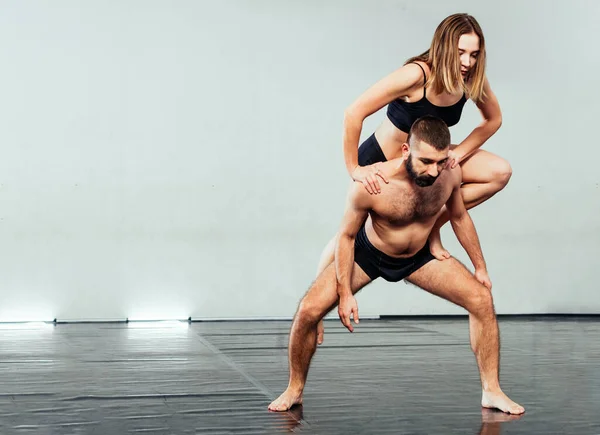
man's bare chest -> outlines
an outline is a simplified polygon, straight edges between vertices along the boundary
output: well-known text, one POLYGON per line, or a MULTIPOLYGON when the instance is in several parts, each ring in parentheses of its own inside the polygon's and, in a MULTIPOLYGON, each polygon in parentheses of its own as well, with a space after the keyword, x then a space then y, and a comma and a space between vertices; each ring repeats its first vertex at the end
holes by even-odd
POLYGON ((449 187, 436 182, 432 186, 421 188, 397 187, 386 193, 387 198, 381 196, 376 212, 383 218, 395 225, 402 225, 413 222, 427 220, 437 215, 447 200, 450 194, 449 187))

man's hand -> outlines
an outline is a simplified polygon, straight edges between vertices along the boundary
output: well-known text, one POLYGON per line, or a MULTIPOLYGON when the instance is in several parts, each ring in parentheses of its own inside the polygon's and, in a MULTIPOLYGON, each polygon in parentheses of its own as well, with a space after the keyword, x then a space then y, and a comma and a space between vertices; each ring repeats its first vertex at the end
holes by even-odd
POLYGON ((362 183, 370 194, 377 194, 381 192, 381 188, 377 177, 379 177, 387 184, 389 182, 383 173, 379 168, 377 163, 365 166, 357 166, 353 171, 351 175, 354 181, 362 183))
POLYGON ((474 275, 477 280, 490 290, 492 289, 492 285, 491 281, 487 272, 487 270, 483 269, 479 269, 477 270, 476 270, 474 275))
POLYGON ((359 324, 358 308, 356 298, 352 295, 347 296, 342 296, 339 303, 338 308, 338 313, 341 321, 344 326, 351 332, 353 332, 353 327, 351 323, 350 316, 352 313, 355 324, 359 324))

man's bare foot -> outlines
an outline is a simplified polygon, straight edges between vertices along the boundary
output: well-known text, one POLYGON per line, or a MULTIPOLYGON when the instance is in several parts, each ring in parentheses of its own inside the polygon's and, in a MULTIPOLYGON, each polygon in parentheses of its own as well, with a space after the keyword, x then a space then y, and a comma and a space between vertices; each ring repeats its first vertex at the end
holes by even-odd
POLYGON ((509 399, 502 391, 496 392, 482 392, 482 401, 481 403, 483 408, 497 409, 510 414, 521 414, 525 412, 524 408, 515 402, 509 399))
POLYGON ((317 341, 318 345, 322 344, 324 340, 324 324, 322 318, 318 324, 317 331, 317 341))
POLYGON ((287 411, 293 406, 297 404, 302 404, 302 393, 288 388, 275 400, 269 405, 268 409, 271 411, 287 411))
POLYGON ((438 260, 442 261, 451 257, 450 253, 446 250, 444 248, 442 244, 441 237, 439 229, 433 229, 429 237, 430 249, 431 254, 438 260))
POLYGON ((522 418, 523 414, 514 415, 505 413, 496 409, 482 408, 481 411, 482 419, 482 423, 487 424, 503 423, 518 420, 522 418))

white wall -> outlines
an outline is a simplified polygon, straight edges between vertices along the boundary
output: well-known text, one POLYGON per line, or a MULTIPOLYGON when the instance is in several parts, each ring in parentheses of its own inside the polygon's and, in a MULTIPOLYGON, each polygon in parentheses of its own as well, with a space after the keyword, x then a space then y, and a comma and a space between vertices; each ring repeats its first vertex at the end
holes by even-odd
MULTIPOLYGON (((342 117, 344 108, 370 85, 428 47, 435 27, 448 14, 467 11, 477 17, 487 37, 489 78, 503 108, 504 126, 484 147, 510 160, 515 175, 505 191, 472 212, 492 276, 498 313, 600 312, 595 275, 600 243, 599 150, 594 129, 600 114, 597 103, 599 56, 594 44, 600 36, 596 20, 600 11, 599 2, 502 1, 314 1, 268 0, 226 1, 14 1, 0 3, 0 147, 0 321, 62 319, 291 317, 299 299, 313 280, 320 251, 340 223, 348 180, 342 157, 342 117)), ((361 315, 455 313, 462 311, 411 286, 379 282, 368 287, 359 296, 361 315)), ((473 103, 467 103, 461 123, 452 129, 454 143, 463 139, 480 120, 473 103)), ((443 241, 463 262, 468 260, 448 226, 443 241)), ((363 138, 367 137, 385 116, 382 110, 364 122, 363 138)))

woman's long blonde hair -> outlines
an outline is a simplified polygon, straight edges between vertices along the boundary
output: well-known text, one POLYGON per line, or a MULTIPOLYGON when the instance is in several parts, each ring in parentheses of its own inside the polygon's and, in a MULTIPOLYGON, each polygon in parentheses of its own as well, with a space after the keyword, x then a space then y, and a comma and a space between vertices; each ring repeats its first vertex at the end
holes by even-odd
POLYGON ((406 61, 405 65, 420 60, 429 66, 431 73, 425 86, 431 86, 434 92, 439 94, 445 92, 452 94, 462 90, 475 102, 480 102, 485 96, 484 89, 486 61, 485 40, 482 30, 475 18, 468 14, 461 13, 448 16, 438 26, 434 34, 429 50, 406 61), (480 49, 475 66, 469 73, 465 82, 461 74, 460 57, 458 51, 458 44, 460 36, 474 32, 479 38, 480 49), (469 87, 465 84, 469 82, 469 87))

